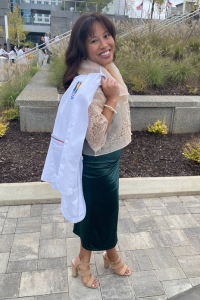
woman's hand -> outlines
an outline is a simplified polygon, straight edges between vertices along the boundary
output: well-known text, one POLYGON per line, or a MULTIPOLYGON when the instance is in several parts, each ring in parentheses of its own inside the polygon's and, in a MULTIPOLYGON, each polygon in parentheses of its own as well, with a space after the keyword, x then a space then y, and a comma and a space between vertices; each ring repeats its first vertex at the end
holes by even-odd
POLYGON ((106 82, 103 76, 101 80, 102 88, 102 89, 105 95, 108 99, 109 100, 113 102, 116 102, 117 105, 119 94, 120 94, 119 87, 117 81, 111 80, 109 77, 106 82))

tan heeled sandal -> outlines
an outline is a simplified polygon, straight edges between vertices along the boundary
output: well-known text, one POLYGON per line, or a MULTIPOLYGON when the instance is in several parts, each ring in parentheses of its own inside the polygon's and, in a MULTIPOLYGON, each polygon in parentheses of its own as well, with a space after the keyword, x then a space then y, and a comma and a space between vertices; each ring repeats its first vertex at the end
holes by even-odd
POLYGON ((127 276, 131 275, 131 269, 127 275, 125 275, 125 273, 128 267, 127 266, 121 259, 120 257, 116 260, 118 261, 113 262, 109 261, 108 257, 107 252, 105 252, 103 253, 104 267, 107 268, 108 268, 110 264, 111 267, 115 274, 122 276, 127 276), (119 269, 118 268, 122 267, 123 265, 123 268, 119 271, 121 272, 117 273, 113 270, 119 269))
POLYGON ((72 271, 72 275, 73 277, 77 277, 78 273, 78 271, 81 276, 82 277, 89 276, 91 274, 91 278, 89 280, 86 285, 83 282, 83 285, 89 288, 95 289, 96 288, 100 285, 98 283, 97 286, 92 287, 92 285, 94 281, 96 278, 91 273, 90 269, 90 268, 87 270, 80 270, 78 266, 80 265, 85 266, 90 266, 90 263, 87 263, 81 262, 80 258, 78 255, 78 259, 75 265, 72 260, 72 263, 71 261, 72 271))

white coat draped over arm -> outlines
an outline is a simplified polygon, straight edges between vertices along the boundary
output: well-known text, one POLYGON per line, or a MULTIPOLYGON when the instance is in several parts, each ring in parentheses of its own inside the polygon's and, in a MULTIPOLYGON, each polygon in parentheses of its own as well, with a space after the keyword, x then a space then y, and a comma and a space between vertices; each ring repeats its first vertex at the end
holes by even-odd
POLYGON ((101 76, 107 77, 103 73, 93 73, 86 75, 77 76, 63 96, 59 106, 55 122, 51 140, 41 180, 49 182, 52 187, 56 189, 62 194, 61 203, 61 210, 65 218, 71 222, 75 223, 80 221, 85 217, 86 209, 82 189, 82 170, 83 166, 82 159, 82 154, 83 144, 85 139, 88 126, 88 110, 89 106, 93 100, 94 95, 98 87, 101 83, 101 76), (78 88, 74 93, 75 87, 81 82, 78 88))

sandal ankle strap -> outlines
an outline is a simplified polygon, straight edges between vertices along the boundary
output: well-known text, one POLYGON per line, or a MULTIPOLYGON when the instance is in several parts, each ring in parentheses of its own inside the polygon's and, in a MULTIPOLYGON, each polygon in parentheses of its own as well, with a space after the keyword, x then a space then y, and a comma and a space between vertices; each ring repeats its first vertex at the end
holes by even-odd
POLYGON ((78 256, 78 259, 76 263, 76 268, 78 265, 89 266, 90 266, 90 262, 83 262, 80 260, 80 256, 78 256))
POLYGON ((86 270, 80 270, 79 268, 79 273, 81 276, 82 277, 89 276, 91 274, 91 270, 90 269, 86 270))

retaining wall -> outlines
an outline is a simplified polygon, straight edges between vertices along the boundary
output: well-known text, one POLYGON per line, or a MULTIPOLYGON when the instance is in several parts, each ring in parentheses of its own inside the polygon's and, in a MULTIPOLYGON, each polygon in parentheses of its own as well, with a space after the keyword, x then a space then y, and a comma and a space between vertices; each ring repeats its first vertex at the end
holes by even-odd
MULTIPOLYGON (((131 122, 131 126, 132 130, 146 130, 148 124, 152 124, 159 119, 161 122, 166 116, 166 124, 171 133, 179 133, 196 132, 200 131, 200 96, 154 96, 139 95, 135 96, 130 96, 129 102, 130 106, 131 122)), ((36 74, 18 97, 16 100, 16 105, 20 106, 20 125, 21 131, 36 132, 52 132, 57 110, 58 104, 60 97, 57 93, 57 89, 50 86, 46 86, 46 73, 49 65, 42 67, 36 74)))
POLYGON ((16 104, 20 109, 20 127, 21 131, 32 132, 52 132, 53 127, 57 111, 58 105, 58 95, 56 87, 46 86, 47 71, 49 67, 48 65, 42 67, 33 77, 32 79, 24 89, 21 93, 16 100, 16 104))

